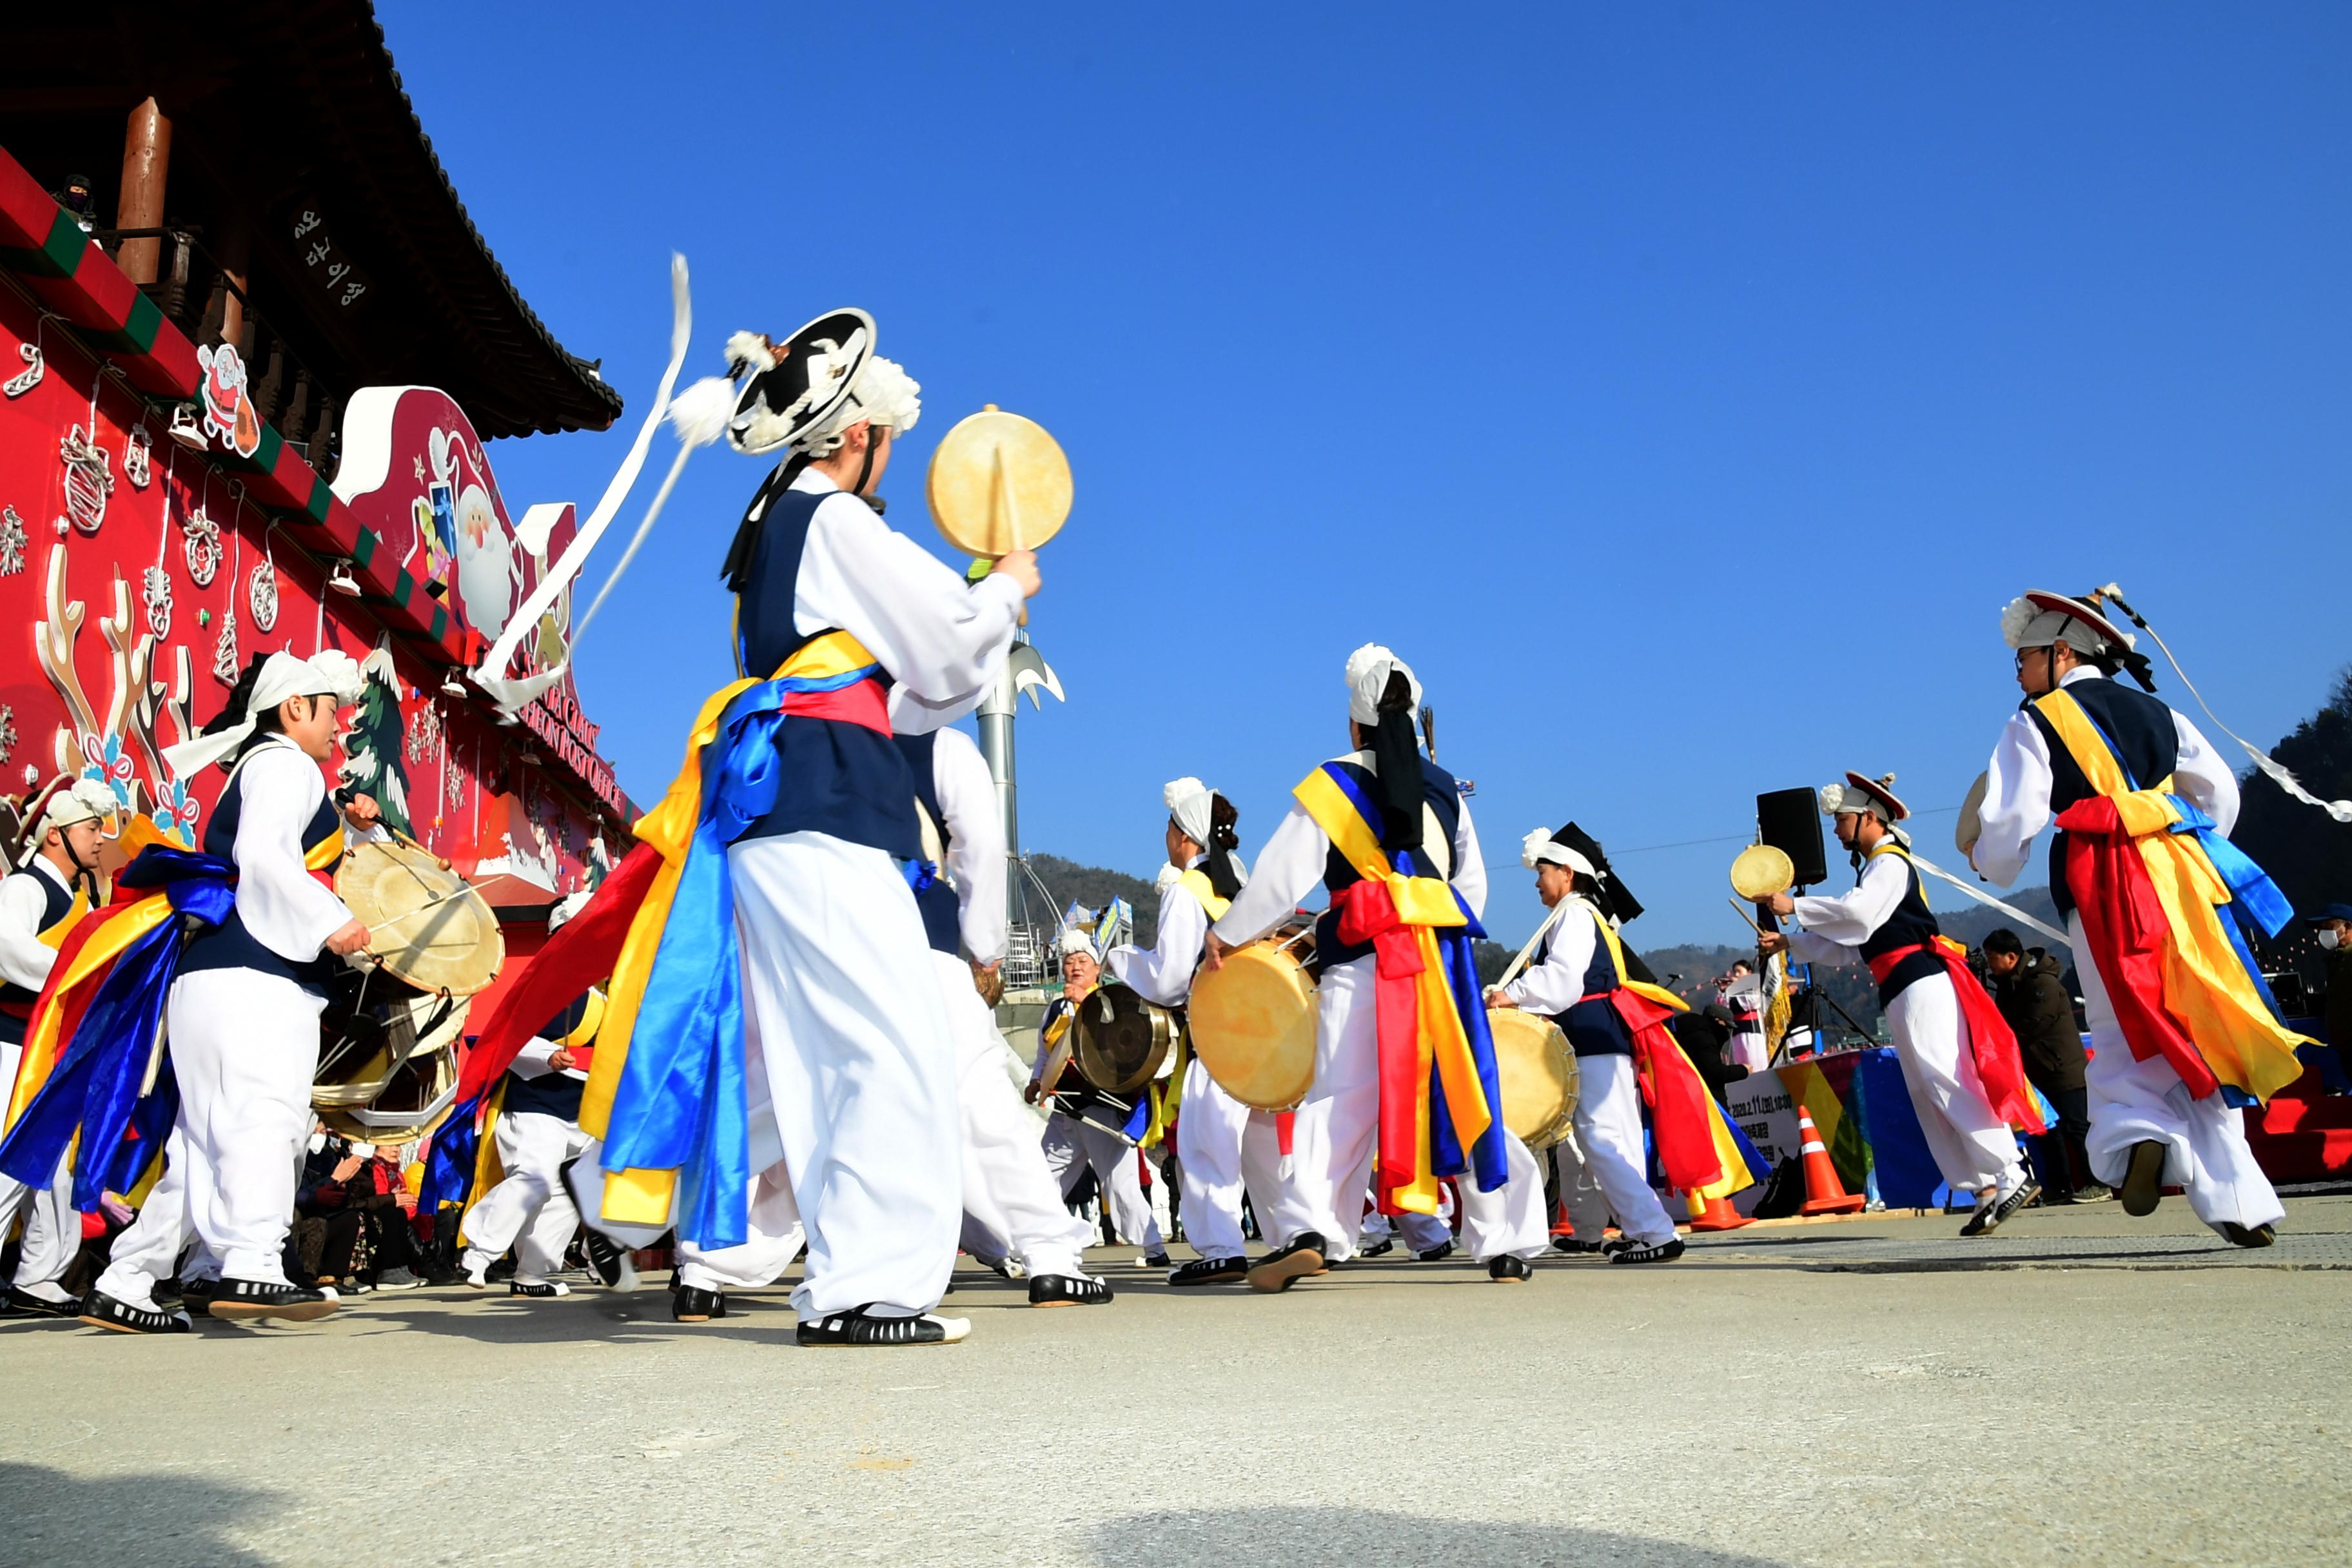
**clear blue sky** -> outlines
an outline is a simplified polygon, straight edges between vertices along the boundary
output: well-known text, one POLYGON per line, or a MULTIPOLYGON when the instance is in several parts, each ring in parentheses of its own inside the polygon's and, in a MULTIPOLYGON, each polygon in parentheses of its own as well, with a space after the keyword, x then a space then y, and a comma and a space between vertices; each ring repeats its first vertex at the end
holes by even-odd
MULTIPOLYGON (((920 472, 940 433, 986 401, 1038 417, 1070 452, 1078 497, 1032 618, 1071 700, 1020 721, 1027 846, 1148 875, 1159 864, 1162 781, 1198 773, 1241 805, 1245 849, 1262 841, 1303 772, 1344 742, 1340 663, 1358 642, 1387 640, 1419 668, 1439 712, 1440 760, 1479 784, 1474 805, 1496 868, 1495 934, 1517 942, 1539 912, 1515 858, 1524 830, 1574 816, 1615 850, 1747 833, 1756 791, 1889 769, 1919 807, 1955 805, 2016 700, 1997 614, 2022 588, 2122 582, 2234 727, 2267 744, 2315 706, 2352 650, 2352 9, 2262 5, 1503 7, 1452 18, 1426 7, 508 6, 385 4, 383 17, 405 82, 472 215, 530 301, 641 411, 666 352, 667 252, 694 266, 699 374, 739 326, 782 333, 827 307, 862 304, 924 390, 925 414, 887 484, 894 521, 948 555, 922 512, 920 472)), ((698 458, 651 546, 581 651, 581 687, 626 785, 645 801, 667 784, 695 703, 730 675, 718 560, 762 464, 719 450, 698 458)), ((1629 933, 1639 946, 1737 937, 1723 876, 1735 844, 1619 856, 1652 914, 1629 933)), ((499 442, 492 454, 510 504, 597 496, 627 441, 619 433, 499 442)), ((1927 820, 1922 847, 1949 848, 1949 813, 1927 820)))

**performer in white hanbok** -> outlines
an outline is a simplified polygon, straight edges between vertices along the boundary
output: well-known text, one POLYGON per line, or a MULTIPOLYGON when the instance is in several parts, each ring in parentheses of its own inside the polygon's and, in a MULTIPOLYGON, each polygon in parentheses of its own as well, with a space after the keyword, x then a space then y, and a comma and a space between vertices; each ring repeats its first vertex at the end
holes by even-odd
POLYGON ((1008 943, 1005 895, 1007 846, 1000 801, 985 761, 971 739, 956 728, 897 737, 913 774, 927 863, 938 870, 916 893, 953 1037, 963 1144, 962 1198, 967 1227, 977 1224, 1026 1272, 1030 1303, 1040 1308, 1109 1302, 1110 1287, 1083 1270, 1083 1257, 1092 1228, 1071 1213, 1042 1151, 1037 1123, 1004 1070, 1010 1053, 980 986, 1002 991, 999 976, 1008 943))
MULTIPOLYGON (((1016 550, 971 585, 913 541, 888 529, 867 501, 919 410, 917 384, 874 352, 872 320, 846 310, 813 321, 782 345, 743 332, 730 340, 730 361, 748 379, 728 428, 739 449, 788 453, 746 510, 723 570, 737 600, 736 661, 750 682, 705 705, 714 737, 689 760, 679 810, 661 819, 690 905, 639 906, 664 934, 714 918, 730 919, 740 950, 741 1015, 714 1026, 701 1012, 715 978, 664 944, 647 972, 630 1035, 590 1084, 617 1083, 597 1161, 672 1147, 667 1130, 717 1115, 730 1120, 720 1148, 734 1169, 672 1163, 665 1188, 680 1194, 681 1275, 721 1282, 773 1276, 805 1223, 806 1274, 793 1296, 803 1345, 895 1345, 959 1341, 970 1325, 931 1313, 949 1282, 961 1225, 961 1153, 953 1036, 908 879, 922 856, 911 772, 892 740, 889 688, 907 689, 912 730, 969 702, 995 675, 1038 577, 1033 553, 1016 550), (703 1066, 712 1049, 742 1052, 742 1124, 727 1097, 713 1102, 703 1066), (745 1238, 737 1246, 692 1245, 731 1234, 738 1170, 752 1191, 745 1238), (723 844, 723 879, 700 867, 723 844)), ((620 1222, 613 1194, 644 1189, 604 1181, 598 1218, 620 1222)))
MULTIPOLYGON (((1685 1251, 1675 1224, 1646 1179, 1642 1108, 1633 1037, 1610 997, 1627 982, 1621 946, 1599 900, 1605 899, 1600 868, 1567 835, 1539 828, 1527 836, 1522 862, 1535 871, 1538 897, 1559 913, 1523 973, 1486 994, 1491 1005, 1518 1007, 1549 1016, 1566 1033, 1578 1061, 1578 1100, 1572 1115, 1574 1141, 1619 1226, 1620 1239, 1601 1243, 1598 1228, 1580 1221, 1575 1235, 1617 1264, 1672 1261, 1685 1251)), ((1564 1184, 1580 1173, 1562 1167, 1564 1184)))
MULTIPOLYGON (((27 805, 28 826, 19 868, 0 879, 0 1116, 5 1114, 16 1076, 27 1018, 67 934, 96 901, 99 845, 114 832, 118 803, 110 786, 96 780, 59 778, 27 805)), ((0 1173, 0 1240, 21 1215, 24 1222, 19 1258, 0 1316, 74 1316, 79 1301, 60 1284, 81 1244, 80 1217, 72 1205, 73 1164, 61 1159, 50 1183, 37 1189, 0 1173)))
MULTIPOLYGON (((133 1224, 116 1238, 110 1264, 84 1304, 83 1321, 127 1332, 185 1331, 187 1318, 158 1310, 152 1292, 169 1275, 191 1230, 222 1271, 208 1298, 212 1317, 310 1321, 334 1311, 335 1299, 286 1279, 282 1259, 306 1139, 329 976, 340 956, 363 949, 370 935, 330 886, 346 838, 321 768, 336 743, 339 705, 358 700, 362 678, 348 657, 329 651, 308 660, 279 652, 255 659, 205 735, 168 753, 183 777, 218 761, 230 773, 204 828, 204 851, 236 868, 234 904, 226 921, 189 940, 165 1007, 170 1057, 181 1100, 163 1174, 133 1224)), ((352 816, 373 821, 373 803, 353 802, 352 816)))
POLYGON ((1990 763, 1979 830, 1967 850, 1979 874, 2007 886, 2026 868, 2034 837, 2051 828, 2050 892, 2064 918, 2094 1048, 2086 1074, 2091 1169, 2136 1216, 2153 1212, 2166 1185, 2183 1187, 2197 1216, 2237 1246, 2270 1246, 2284 1209, 2246 1142, 2242 1107, 2273 1095, 2304 1070, 2294 1051, 2303 1038, 2284 1027, 2250 957, 2244 932, 2277 934, 2293 912, 2270 879, 2228 839, 2241 800, 2232 769, 2185 715, 2110 677, 2126 668, 2152 692, 2146 658, 2093 599, 2034 591, 2011 603, 2001 622, 2025 700, 2004 726, 1990 763))
MULTIPOLYGON (((1385 647, 1370 644, 1351 654, 1346 668, 1351 752, 1321 766, 1295 791, 1299 800, 1265 845, 1249 882, 1209 931, 1207 963, 1272 931, 1321 884, 1334 902, 1318 926, 1318 991, 1316 1077, 1293 1121, 1292 1167, 1265 1233, 1281 1245, 1249 1271, 1253 1288, 1277 1291, 1356 1253, 1378 1140, 1387 1139, 1379 1166, 1394 1176, 1381 1206, 1434 1211, 1437 1176, 1428 1148, 1412 1149, 1415 1101, 1429 1104, 1428 1077, 1399 1073, 1384 1084, 1383 1058, 1391 1054, 1379 1028, 1377 943, 1389 931, 1459 930, 1484 911, 1486 873, 1463 788, 1420 749, 1412 716, 1423 692, 1412 670, 1385 647), (1369 886, 1393 896, 1398 886, 1413 909, 1362 907, 1354 920, 1343 914, 1369 886), (1389 880, 1367 884, 1358 858, 1389 880), (1360 858, 1335 842, 1335 828, 1360 850, 1360 858)), ((1460 1173, 1463 1239, 1497 1281, 1524 1280, 1548 1243, 1542 1181, 1532 1153, 1499 1122, 1499 1092, 1492 1092, 1491 1108, 1450 1104, 1464 1158, 1487 1165, 1460 1173)), ((1453 1081, 1469 1090, 1493 1069, 1490 1041, 1483 1063, 1474 1059, 1486 1026, 1472 976, 1431 1005, 1475 1014, 1459 1026, 1471 1049, 1453 1081)), ((1452 987, 1454 979, 1431 973, 1426 983, 1452 987)))
MULTIPOLYGON (((1219 1087, 1197 1058, 1189 1058, 1178 1084, 1175 1141, 1179 1176, 1179 1206, 1185 1235, 1199 1257, 1170 1271, 1170 1285, 1186 1287, 1243 1278, 1248 1269, 1242 1222, 1244 1192, 1258 1215, 1271 1215, 1279 1191, 1277 1139, 1272 1115, 1243 1105, 1219 1087)), ((1154 946, 1148 950, 1124 944, 1109 950, 1104 963, 1111 977, 1159 1005, 1181 1010, 1187 1002, 1211 921, 1223 915, 1247 878, 1238 854, 1237 811, 1229 801, 1191 776, 1165 785, 1162 800, 1171 816, 1165 828, 1168 872, 1161 877, 1154 946)))
POLYGON ((1849 771, 1844 784, 1825 786, 1820 803, 1858 865, 1856 888, 1840 897, 1776 895, 1763 903, 1777 916, 1794 916, 1803 930, 1763 935, 1759 952, 1787 952, 1795 963, 1837 963, 1862 957, 1876 980, 1904 1079, 1927 1145, 1949 1187, 1977 1194, 1977 1205, 1960 1235, 1989 1235, 2040 1192, 2021 1159, 2011 1121, 2041 1132, 2014 1036, 1954 944, 1941 938, 1898 824, 1910 814, 1892 790, 1893 774, 1874 779, 1849 771))
POLYGON ((1038 1048, 1024 1098, 1034 1104, 1051 1096, 1053 1106, 1040 1141, 1045 1163, 1066 1197, 1077 1189, 1084 1173, 1091 1170, 1118 1239, 1144 1249, 1137 1261, 1142 1267, 1170 1267, 1162 1234, 1142 1186, 1137 1140, 1142 1136, 1149 1121, 1149 1100, 1137 1102, 1116 1128, 1107 1121, 1107 1099, 1086 1084, 1066 1052, 1058 1052, 1075 1021, 1075 1008, 1100 984, 1101 959, 1087 932, 1072 929, 1060 939, 1064 992, 1050 1002, 1041 1021, 1038 1048))

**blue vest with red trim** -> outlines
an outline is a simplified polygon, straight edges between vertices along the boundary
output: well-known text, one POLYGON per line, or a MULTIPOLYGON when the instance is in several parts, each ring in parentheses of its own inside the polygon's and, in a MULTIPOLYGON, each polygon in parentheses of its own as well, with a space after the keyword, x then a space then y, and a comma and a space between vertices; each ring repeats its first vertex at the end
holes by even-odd
MULTIPOLYGON (((2151 789, 2172 774, 2178 761, 2179 732, 2172 710, 2161 700, 2105 678, 2074 681, 2064 688, 2116 749, 2134 785, 2151 789)), ((2042 734, 2052 767, 2051 808, 2053 817, 2072 805, 2096 795, 2080 766, 2046 718, 2029 699, 2021 705, 2042 734)), ((2048 878, 2051 895, 2062 918, 2074 907, 2064 872, 2065 833, 2052 831, 2048 878)))
MULTIPOLYGON (((288 979, 315 996, 325 999, 339 960, 322 950, 313 960, 297 961, 283 956, 253 936, 234 907, 222 924, 198 932, 188 942, 178 967, 181 973, 220 969, 247 969, 288 979)), ((241 764, 208 816, 201 847, 205 854, 233 863, 247 775, 241 764)), ((324 796, 301 832, 300 844, 306 854, 342 830, 340 816, 331 796, 324 796)))
POLYGON ((1879 985, 1879 999, 1883 1007, 1917 980, 1946 973, 1945 962, 1931 945, 1940 930, 1926 900, 1919 871, 1899 851, 1890 850, 1903 864, 1908 881, 1906 892, 1887 919, 1858 945, 1865 962, 1907 946, 1921 946, 1925 949, 1900 961, 1879 985))
MULTIPOLYGON (((1620 1015, 1607 998, 1609 994, 1619 988, 1620 981, 1606 942, 1596 932, 1591 956, 1582 979, 1582 999, 1559 1014, 1549 1015, 1569 1038, 1574 1054, 1580 1058, 1611 1054, 1632 1055, 1633 1040, 1620 1015)), ((1548 958, 1557 931, 1547 934, 1538 963, 1548 958)), ((1594 919, 1580 906, 1561 918, 1594 919)))
POLYGON ((930 818, 939 839, 943 868, 929 884, 917 889, 915 895, 930 947, 953 957, 961 949, 959 897, 956 889, 945 879, 943 861, 953 837, 936 795, 935 761, 937 731, 920 735, 894 735, 895 742, 910 767, 915 798, 930 818))
MULTIPOLYGON (((874 703, 878 728, 846 720, 788 713, 776 731, 778 788, 773 807, 743 833, 744 840, 803 831, 820 832, 910 861, 921 854, 912 772, 887 729, 887 700, 874 703)), ((817 506, 835 493, 792 489, 775 499, 761 524, 745 586, 738 599, 737 648, 744 674, 763 679, 772 675, 789 656, 824 632, 802 635, 795 627, 796 586, 808 531, 817 506)), ((885 698, 890 679, 879 671, 871 680, 885 698)))

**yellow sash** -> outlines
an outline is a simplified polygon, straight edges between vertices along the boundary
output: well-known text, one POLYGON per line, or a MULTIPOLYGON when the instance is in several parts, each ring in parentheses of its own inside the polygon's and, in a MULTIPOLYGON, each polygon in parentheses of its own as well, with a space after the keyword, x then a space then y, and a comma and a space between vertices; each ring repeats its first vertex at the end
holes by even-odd
POLYGON ((2174 780, 2168 776, 2153 786, 2135 790, 2095 723, 2072 694, 2061 689, 2035 700, 2034 707, 2051 724, 2095 792, 2114 801, 2125 831, 2132 837, 2173 936, 2162 952, 2163 1000, 2219 1079, 2266 1100, 2301 1075, 2304 1067, 2294 1052, 2304 1037, 2282 1026, 2264 1004, 2221 922, 2221 906, 2233 901, 2231 893, 2193 836, 2168 831, 2182 820, 2169 797, 2174 780))

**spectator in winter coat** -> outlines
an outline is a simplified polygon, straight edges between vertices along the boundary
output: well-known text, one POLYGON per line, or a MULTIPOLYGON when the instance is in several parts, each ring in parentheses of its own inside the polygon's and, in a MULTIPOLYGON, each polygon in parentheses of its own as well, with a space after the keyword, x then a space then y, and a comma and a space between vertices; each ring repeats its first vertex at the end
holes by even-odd
POLYGON ((2324 1006, 2325 1036, 2336 1056, 2338 1068, 2344 1076, 2352 1079, 2352 904, 2337 903, 2326 906, 2305 920, 2315 928, 2317 940, 2323 950, 2326 978, 2324 1006))
POLYGON ((2019 1041, 2026 1076, 2058 1112, 2057 1134, 2063 1147, 2044 1186, 2044 1203, 2087 1202, 2109 1196, 2107 1189, 2092 1180, 2084 1142, 2089 1131, 2085 1086, 2086 1053, 2061 964, 2042 948, 2025 949, 2018 934, 2004 926, 1990 932, 1983 942, 1987 987, 2019 1041))

